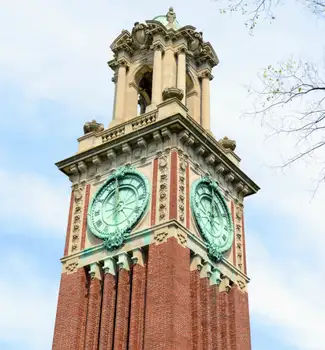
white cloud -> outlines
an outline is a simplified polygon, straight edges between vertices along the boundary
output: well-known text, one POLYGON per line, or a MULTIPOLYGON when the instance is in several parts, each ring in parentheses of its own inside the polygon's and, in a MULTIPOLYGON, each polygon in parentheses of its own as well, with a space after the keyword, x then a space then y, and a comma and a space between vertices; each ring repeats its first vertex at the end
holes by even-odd
MULTIPOLYGON (((65 229, 67 221, 69 200, 67 193, 67 189, 54 184, 48 179, 39 175, 31 173, 17 173, 0 170, 0 219, 11 221, 13 225, 18 224, 21 226, 38 228, 32 234, 43 235, 53 234, 61 236, 65 233, 65 229)), ((20 233, 24 234, 25 230, 20 233)))

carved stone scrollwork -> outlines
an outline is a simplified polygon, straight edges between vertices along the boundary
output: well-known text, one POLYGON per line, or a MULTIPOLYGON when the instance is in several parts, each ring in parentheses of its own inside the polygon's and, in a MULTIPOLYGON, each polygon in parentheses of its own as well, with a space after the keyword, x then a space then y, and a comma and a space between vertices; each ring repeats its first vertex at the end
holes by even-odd
POLYGON ((179 193, 178 198, 179 206, 179 220, 183 223, 184 223, 185 217, 185 180, 187 163, 186 159, 183 153, 179 151, 179 193))
POLYGON ((159 191, 159 221, 163 221, 167 218, 167 214, 168 192, 168 163, 167 156, 164 154, 159 157, 158 165, 159 163, 159 175, 160 173, 159 180, 160 184, 159 191))
POLYGON ((138 22, 137 21, 134 25, 132 32, 132 37, 134 46, 139 49, 145 48, 146 44, 148 40, 148 29, 146 25, 138 22))

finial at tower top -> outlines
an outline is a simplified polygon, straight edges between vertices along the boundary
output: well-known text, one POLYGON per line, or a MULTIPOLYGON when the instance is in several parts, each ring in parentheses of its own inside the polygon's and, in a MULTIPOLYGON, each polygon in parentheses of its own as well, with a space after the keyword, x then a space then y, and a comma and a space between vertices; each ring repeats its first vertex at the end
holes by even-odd
POLYGON ((176 19, 176 14, 173 8, 174 7, 170 7, 166 15, 163 15, 155 17, 154 20, 158 21, 164 25, 167 29, 172 29, 177 30, 181 27, 176 19))

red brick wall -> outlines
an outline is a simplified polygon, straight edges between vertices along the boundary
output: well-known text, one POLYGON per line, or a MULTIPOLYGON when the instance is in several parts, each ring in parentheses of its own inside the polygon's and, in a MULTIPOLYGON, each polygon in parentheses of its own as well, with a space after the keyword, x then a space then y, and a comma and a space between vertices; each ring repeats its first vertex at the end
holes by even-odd
POLYGON ((190 282, 191 309, 192 323, 192 350, 203 350, 202 328, 202 324, 201 315, 202 317, 201 308, 201 296, 200 289, 201 291, 200 278, 200 273, 198 270, 191 271, 190 282))
POLYGON ((114 350, 126 350, 128 342, 128 331, 129 317, 130 295, 130 273, 125 269, 121 269, 118 274, 118 287, 117 291, 116 314, 115 325, 114 346, 114 350))
POLYGON ((113 350, 114 327, 115 315, 116 293, 116 277, 110 273, 104 274, 104 283, 102 299, 102 309, 100 331, 99 350, 113 350))
POLYGON ((167 240, 167 242, 157 245, 153 244, 149 246, 147 281, 146 309, 145 330, 145 337, 144 350, 186 350, 191 349, 191 318, 190 295, 190 273, 189 269, 190 263, 190 250, 178 244, 176 239, 173 237, 167 240))
POLYGON ((201 306, 200 310, 201 312, 202 332, 203 346, 203 350, 212 350, 212 328, 210 315, 211 313, 211 308, 210 291, 209 285, 210 283, 209 279, 206 277, 200 279, 201 306))
POLYGON ((228 295, 229 300, 230 328, 231 349, 242 350, 251 350, 250 329, 249 315, 248 302, 248 296, 246 292, 241 292, 237 286, 234 286, 230 291, 228 295))
POLYGON ((101 281, 95 277, 94 279, 90 279, 89 293, 88 300, 88 308, 86 328, 86 335, 85 348, 88 350, 97 350, 98 348, 99 329, 101 312, 101 281))
POLYGON ((53 344, 52 350, 69 350, 84 349, 84 340, 86 320, 87 304, 87 278, 83 267, 76 272, 68 275, 64 272, 61 276, 61 280, 59 292, 58 303, 55 326, 53 344))
POLYGON ((130 323, 129 338, 129 350, 143 350, 144 325, 145 301, 146 283, 146 270, 145 266, 137 264, 133 266, 132 277, 132 286, 131 309, 130 323))

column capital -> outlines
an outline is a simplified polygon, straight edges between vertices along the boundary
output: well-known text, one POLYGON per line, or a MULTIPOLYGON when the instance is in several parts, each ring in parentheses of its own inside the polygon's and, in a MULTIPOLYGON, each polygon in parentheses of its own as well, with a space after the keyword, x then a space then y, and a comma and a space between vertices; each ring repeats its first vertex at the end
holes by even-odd
POLYGON ((188 54, 188 50, 186 45, 184 44, 180 46, 179 46, 176 51, 177 55, 182 54, 188 54))
POLYGON ((162 42, 158 41, 154 42, 150 47, 150 49, 151 49, 155 51, 162 51, 162 53, 165 49, 165 47, 162 42))
POLYGON ((198 76, 200 76, 198 77, 202 79, 209 78, 207 79, 211 80, 213 79, 213 75, 212 75, 210 70, 209 69, 205 69, 201 71, 200 71, 198 76))
POLYGON ((220 271, 216 268, 214 268, 216 267, 212 268, 212 273, 210 279, 210 285, 219 285, 221 282, 221 275, 220 271))
POLYGON ((138 264, 142 266, 144 266, 144 261, 143 254, 141 248, 138 248, 132 251, 132 255, 131 259, 133 264, 138 264))
POLYGON ((196 271, 201 271, 202 267, 202 260, 201 256, 200 256, 197 254, 193 256, 191 260, 190 267, 190 271, 193 271, 198 270, 196 271))
POLYGON ((123 67, 128 68, 129 66, 129 61, 124 57, 122 57, 118 59, 116 63, 116 64, 118 68, 123 67))
POLYGON ((115 276, 116 274, 116 264, 113 258, 108 258, 104 260, 104 264, 103 267, 104 274, 110 274, 115 276))
POLYGON ((96 278, 100 280, 101 280, 101 274, 100 267, 98 262, 95 262, 90 265, 89 275, 90 275, 91 280, 94 280, 96 278))
POLYGON ((129 271, 130 269, 130 265, 129 258, 127 253, 122 253, 118 255, 118 260, 117 265, 119 270, 125 269, 125 270, 129 271))

